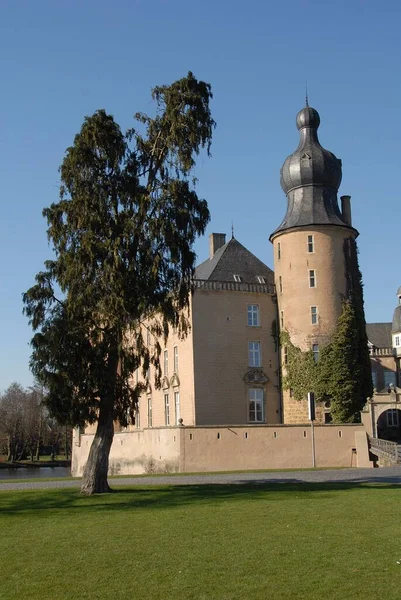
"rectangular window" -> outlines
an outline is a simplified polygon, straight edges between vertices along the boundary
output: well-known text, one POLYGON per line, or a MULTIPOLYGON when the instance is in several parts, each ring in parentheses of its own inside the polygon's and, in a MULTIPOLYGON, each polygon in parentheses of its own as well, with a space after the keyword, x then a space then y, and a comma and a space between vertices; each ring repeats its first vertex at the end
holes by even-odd
POLYGON ((377 373, 374 371, 372 371, 372 380, 373 388, 377 390, 377 373))
POLYGON ((312 347, 313 357, 315 362, 318 362, 319 358, 319 348, 318 344, 313 344, 312 347))
POLYGON ((385 387, 387 387, 391 385, 396 385, 396 374, 394 371, 388 370, 384 370, 384 383, 385 387))
POLYGON ((248 342, 248 362, 250 367, 260 367, 261 365, 260 342, 256 341, 250 341, 252 342, 248 342))
POLYGON ((175 424, 178 425, 179 425, 180 415, 180 396, 179 392, 175 392, 174 394, 175 412, 175 424))
POLYGON ((178 373, 178 347, 176 346, 174 346, 174 372, 177 373, 178 373))
POLYGON ((308 251, 309 253, 313 253, 314 251, 314 236, 312 235, 308 235, 308 241, 307 245, 308 247, 308 251))
POLYGON ((282 310, 280 313, 280 326, 282 330, 284 327, 284 314, 282 310))
POLYGON ((396 336, 395 339, 395 346, 398 347, 400 346, 400 336, 396 336))
POLYGON ((390 427, 398 427, 399 423, 398 416, 398 410, 396 409, 390 409, 388 410, 387 411, 387 425, 390 427))
POLYGON ((316 275, 315 270, 309 270, 309 287, 312 288, 316 287, 316 275))
POLYGON ((248 305, 247 310, 247 322, 248 326, 258 326, 260 325, 259 314, 259 306, 257 305, 248 305))
POLYGON ((318 311, 316 306, 312 306, 311 309, 311 324, 315 325, 316 324, 318 323, 318 311))
POLYGON ((277 247, 277 257, 279 261, 281 258, 281 246, 280 242, 278 242, 277 247))
POLYGON ((284 346, 283 349, 283 361, 284 365, 287 365, 288 363, 288 350, 287 346, 284 346))
POLYGON ((165 425, 168 426, 170 425, 170 413, 169 398, 169 394, 164 394, 164 399, 165 419, 165 425))
POLYGON ((252 388, 248 390, 248 414, 249 422, 259 423, 264 421, 263 391, 264 390, 256 388, 252 388))
POLYGON ((152 399, 150 398, 148 398, 148 426, 149 428, 152 427, 152 399))
POLYGON ((282 278, 283 277, 279 276, 279 290, 281 294, 283 290, 282 283, 282 278))
POLYGON ((168 351, 166 350, 164 350, 164 375, 168 375, 168 351))
POLYGON ((135 413, 135 422, 136 428, 140 428, 140 417, 139 404, 135 413))

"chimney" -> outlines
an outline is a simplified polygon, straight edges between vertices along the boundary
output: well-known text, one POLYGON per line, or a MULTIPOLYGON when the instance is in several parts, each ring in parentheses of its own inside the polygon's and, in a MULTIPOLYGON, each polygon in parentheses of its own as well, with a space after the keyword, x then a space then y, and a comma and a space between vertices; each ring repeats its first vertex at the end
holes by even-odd
POLYGON ((340 199, 341 199, 341 208, 343 221, 349 225, 352 226, 351 208, 351 196, 347 195, 343 195, 340 199))
POLYGON ((221 248, 226 242, 226 234, 222 233, 213 233, 209 235, 209 258, 211 259, 219 248, 221 248))

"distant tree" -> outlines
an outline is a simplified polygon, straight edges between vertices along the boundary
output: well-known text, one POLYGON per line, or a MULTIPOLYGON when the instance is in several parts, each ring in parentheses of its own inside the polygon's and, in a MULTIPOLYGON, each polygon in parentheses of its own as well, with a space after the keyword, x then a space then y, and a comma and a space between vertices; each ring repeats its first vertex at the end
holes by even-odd
POLYGON ((0 424, 1 436, 5 441, 7 460, 13 462, 21 459, 26 448, 26 437, 25 430, 27 393, 21 385, 15 382, 13 382, 0 398, 0 424))
POLYGON ((61 422, 82 426, 97 421, 97 428, 84 472, 82 491, 88 494, 110 491, 107 479, 109 455, 114 433, 113 421, 117 420, 123 425, 127 424, 127 415, 133 417, 142 387, 132 382, 132 373, 141 366, 145 375, 150 364, 155 365, 156 385, 160 385, 160 345, 156 344, 152 354, 142 338, 143 322, 152 316, 150 328, 154 335, 167 338, 170 326, 185 335, 189 324, 184 309, 188 308, 193 279, 195 256, 192 243, 203 233, 210 217, 206 201, 198 198, 191 173, 195 164, 195 157, 203 147, 209 153, 214 122, 210 112, 211 87, 189 73, 186 77, 170 85, 153 88, 152 96, 156 103, 157 117, 135 114, 139 126, 124 135, 112 116, 101 110, 86 118, 60 168, 61 176, 60 201, 43 211, 48 223, 48 236, 53 244, 56 259, 45 262, 45 271, 36 274, 36 284, 24 294, 25 311, 35 332, 32 342, 31 368, 38 380, 47 390, 45 402, 51 414, 61 422))

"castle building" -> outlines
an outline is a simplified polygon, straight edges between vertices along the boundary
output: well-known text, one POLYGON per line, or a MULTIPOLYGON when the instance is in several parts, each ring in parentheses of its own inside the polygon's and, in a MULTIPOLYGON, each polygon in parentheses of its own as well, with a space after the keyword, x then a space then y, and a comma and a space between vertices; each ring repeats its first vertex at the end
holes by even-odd
MULTIPOLYGON (((287 197, 288 204, 286 214, 282 222, 270 237, 274 250, 274 267, 277 296, 280 332, 287 331, 292 343, 303 351, 311 349, 317 361, 320 348, 329 341, 341 313, 342 299, 346 295, 347 281, 344 253, 347 240, 356 238, 358 234, 351 221, 350 196, 341 196, 341 209, 338 205, 337 194, 342 178, 341 161, 320 145, 317 133, 320 122, 319 113, 307 105, 297 115, 296 122, 300 135, 299 147, 285 160, 281 172, 281 185, 287 197)), ((291 398, 290 391, 283 391, 284 423, 300 423, 307 421, 307 405, 291 398)), ((285 346, 281 353, 282 367, 285 372, 285 346)), ((319 419, 324 418, 319 410, 319 419)))
MULTIPOLYGON (((340 209, 337 196, 342 176, 341 161, 320 145, 317 132, 321 119, 316 110, 306 105, 297 115, 296 122, 300 137, 298 148, 285 160, 281 173, 281 185, 287 197, 287 210, 282 223, 270 234, 274 255, 274 272, 233 237, 227 241, 223 233, 211 233, 209 257, 196 268, 188 315, 190 329, 185 339, 172 330, 167 340, 154 340, 149 330, 142 332, 151 352, 156 342, 161 345, 161 388, 155 388, 153 366, 149 369, 144 382, 141 368, 133 374, 133 381, 145 383, 146 389, 140 398, 135 422, 122 430, 117 423, 112 452, 112 472, 152 472, 156 460, 159 470, 206 470, 298 467, 310 465, 307 402, 294 399, 290 390, 282 389, 281 376, 286 373, 286 346, 280 347, 280 333, 286 333, 291 343, 303 350, 311 350, 316 361, 322 347, 329 342, 337 326, 343 300, 348 294, 347 261, 351 247, 358 235, 351 221, 350 196, 342 196, 340 209)), ((366 431, 375 436, 391 427, 390 436, 401 435, 399 372, 401 353, 401 287, 392 323, 377 323, 366 326, 374 384, 380 390, 390 385, 388 397, 368 402, 362 414, 362 424, 324 426, 330 408, 318 402, 316 414, 320 466, 349 466, 356 455, 358 466, 369 466, 366 431), (387 428, 379 426, 384 419, 387 428)), ((74 431, 73 475, 82 473, 96 426, 74 431)))

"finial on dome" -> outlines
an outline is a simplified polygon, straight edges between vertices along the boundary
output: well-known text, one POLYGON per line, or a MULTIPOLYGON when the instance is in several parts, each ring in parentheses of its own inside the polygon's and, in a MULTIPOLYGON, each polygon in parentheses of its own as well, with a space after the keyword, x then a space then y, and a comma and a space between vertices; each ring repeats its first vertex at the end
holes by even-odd
POLYGON ((308 94, 307 81, 306 79, 305 86, 305 106, 308 107, 309 107, 308 98, 308 94))

